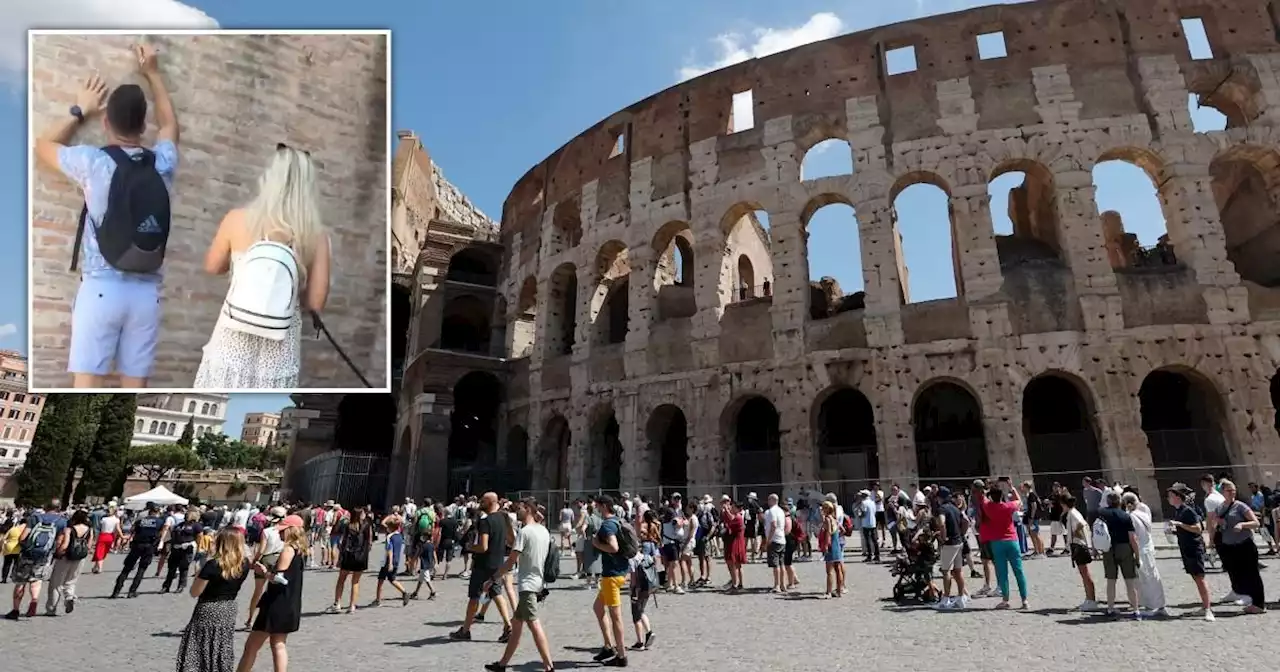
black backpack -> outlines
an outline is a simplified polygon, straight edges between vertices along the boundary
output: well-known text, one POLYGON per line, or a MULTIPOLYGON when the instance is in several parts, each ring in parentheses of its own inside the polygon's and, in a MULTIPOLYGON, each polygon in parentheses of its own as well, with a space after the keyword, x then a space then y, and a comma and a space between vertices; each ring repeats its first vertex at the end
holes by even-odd
MULTIPOLYGON (((102 257, 114 268, 124 272, 149 273, 159 270, 163 262, 171 223, 171 206, 168 188, 155 166, 155 153, 145 149, 132 156, 117 145, 101 148, 116 164, 109 188, 106 212, 94 232, 102 257)), ((73 252, 71 270, 76 270, 88 214, 87 203, 82 210, 73 252)))
POLYGON ((88 531, 82 535, 78 535, 73 527, 68 527, 68 533, 70 537, 68 545, 65 551, 65 557, 69 560, 83 560, 89 555, 88 542, 90 535, 88 531))
POLYGON ((548 549, 543 566, 543 579, 544 583, 554 583, 558 580, 560 572, 560 550, 552 544, 548 549))

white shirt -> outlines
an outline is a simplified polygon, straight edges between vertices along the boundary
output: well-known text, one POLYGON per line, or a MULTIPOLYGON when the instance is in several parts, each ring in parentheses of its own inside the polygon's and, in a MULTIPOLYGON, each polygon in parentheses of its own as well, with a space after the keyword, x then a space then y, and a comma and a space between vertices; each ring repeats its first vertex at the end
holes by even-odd
POLYGON ((517 536, 514 549, 520 553, 517 563, 516 571, 517 591, 521 593, 541 591, 544 583, 543 570, 551 544, 550 534, 542 524, 531 523, 522 527, 517 536))
POLYGON ((268 555, 282 552, 284 548, 284 543, 281 538, 279 530, 274 526, 269 526, 263 530, 262 538, 264 543, 263 548, 263 554, 268 555))
POLYGON ((1216 516, 1218 511, 1225 503, 1225 497, 1214 488, 1205 498, 1204 501, 1207 512, 1216 516))
POLYGON ((785 534, 785 514, 779 506, 774 505, 765 512, 764 528, 765 534, 771 544, 785 544, 786 539, 785 534))
POLYGON ((1076 508, 1072 508, 1067 515, 1066 525, 1068 529, 1068 538, 1072 544, 1089 547, 1091 542, 1091 534, 1090 527, 1082 514, 1076 508))
POLYGON ((113 515, 109 515, 99 520, 99 533, 108 534, 114 534, 119 527, 120 521, 118 517, 113 515))
POLYGON ((574 518, 574 514, 572 508, 566 507, 560 511, 560 523, 563 525, 570 525, 574 518))
POLYGON ((232 526, 240 528, 246 528, 248 520, 250 516, 250 511, 247 509, 237 509, 233 515, 232 520, 232 526))
POLYGON ((414 503, 410 501, 405 504, 404 509, 406 517, 412 517, 416 512, 418 507, 414 503))
POLYGON ((927 499, 925 494, 924 494, 923 490, 918 490, 913 497, 913 503, 916 505, 923 505, 927 503, 927 499))

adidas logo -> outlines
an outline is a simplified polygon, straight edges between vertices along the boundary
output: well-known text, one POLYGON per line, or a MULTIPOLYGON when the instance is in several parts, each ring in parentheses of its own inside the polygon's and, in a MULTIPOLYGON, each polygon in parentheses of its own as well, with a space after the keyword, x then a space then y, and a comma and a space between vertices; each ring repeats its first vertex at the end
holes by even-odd
POLYGON ((148 216, 145 220, 138 225, 137 230, 138 233, 149 234, 163 233, 161 227, 156 219, 152 216, 148 216))

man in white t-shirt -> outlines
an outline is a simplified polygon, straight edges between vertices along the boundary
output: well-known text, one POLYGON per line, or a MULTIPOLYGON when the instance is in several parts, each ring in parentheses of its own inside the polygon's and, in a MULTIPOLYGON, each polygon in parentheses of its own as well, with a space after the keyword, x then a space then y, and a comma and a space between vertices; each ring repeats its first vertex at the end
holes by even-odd
POLYGON ((785 550, 787 517, 779 505, 779 498, 777 494, 770 494, 767 499, 768 507, 764 513, 763 519, 764 537, 767 542, 767 563, 772 571, 774 583, 771 593, 784 593, 786 589, 786 574, 783 559, 783 555, 785 550))
MULTIPOLYGON (((1209 535, 1208 549, 1210 556, 1217 552, 1218 541, 1221 537, 1221 531, 1218 527, 1221 521, 1218 513, 1225 504, 1225 498, 1217 489, 1217 480, 1212 476, 1207 474, 1200 479, 1200 485, 1205 494, 1204 500, 1205 514, 1205 528, 1209 535)), ((1233 584, 1231 591, 1220 601, 1234 603, 1241 599, 1233 584)))
POLYGON ((411 520, 414 516, 418 507, 412 498, 406 497, 403 509, 406 520, 411 520))
POLYGON ((915 491, 913 497, 913 504, 917 507, 927 505, 928 502, 926 493, 919 488, 918 484, 913 484, 911 488, 915 491))
MULTIPOLYGON (((529 626, 544 669, 554 669, 545 632, 537 618, 537 609, 544 586, 544 567, 551 549, 551 535, 541 522, 545 519, 545 511, 531 497, 514 505, 514 511, 521 525, 512 550, 499 573, 506 576, 515 567, 518 598, 512 621, 512 630, 501 659, 497 662, 484 666, 490 670, 506 670, 518 646, 525 623, 529 626)), ((487 583, 483 590, 490 590, 487 583)))

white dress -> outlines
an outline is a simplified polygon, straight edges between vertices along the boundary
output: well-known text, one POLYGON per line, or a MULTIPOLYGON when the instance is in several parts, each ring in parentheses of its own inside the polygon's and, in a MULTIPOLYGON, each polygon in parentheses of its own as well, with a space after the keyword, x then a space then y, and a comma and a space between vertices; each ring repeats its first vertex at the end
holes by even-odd
POLYGON ((1166 598, 1161 578, 1156 564, 1155 543, 1151 534, 1153 523, 1149 513, 1136 509, 1130 514, 1133 521, 1136 535, 1139 543, 1140 565, 1138 574, 1139 584, 1139 602, 1144 609, 1153 611, 1166 607, 1166 598))
MULTIPOLYGON (((283 339, 278 341, 263 338, 226 327, 226 312, 221 310, 209 342, 203 347, 203 355, 193 387, 197 389, 263 389, 297 388, 301 362, 300 344, 302 328, 301 312, 295 309, 293 320, 283 339)), ((232 254, 232 274, 242 254, 237 252, 232 254)))

